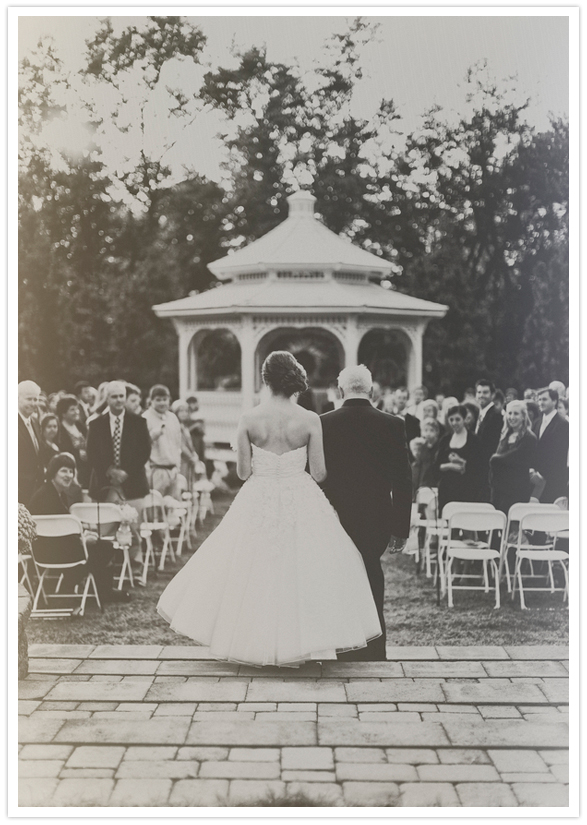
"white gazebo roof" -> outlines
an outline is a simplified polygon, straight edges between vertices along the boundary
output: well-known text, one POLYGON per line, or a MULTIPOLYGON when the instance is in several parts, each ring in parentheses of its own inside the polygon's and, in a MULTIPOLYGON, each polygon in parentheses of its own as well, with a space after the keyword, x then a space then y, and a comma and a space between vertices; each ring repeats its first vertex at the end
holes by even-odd
POLYGON ((208 264, 210 271, 221 280, 232 278, 238 274, 261 269, 265 270, 286 267, 328 267, 335 270, 350 268, 354 271, 383 276, 391 272, 393 266, 383 259, 354 245, 350 241, 339 236, 324 226, 314 215, 315 196, 306 191, 298 191, 288 197, 289 215, 283 222, 263 236, 239 250, 208 264))

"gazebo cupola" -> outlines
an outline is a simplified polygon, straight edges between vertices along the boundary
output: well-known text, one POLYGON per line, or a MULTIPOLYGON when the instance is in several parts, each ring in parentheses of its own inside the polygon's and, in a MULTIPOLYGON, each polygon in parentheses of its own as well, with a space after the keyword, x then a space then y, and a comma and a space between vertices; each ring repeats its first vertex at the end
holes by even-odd
POLYGON ((384 288, 378 283, 392 272, 392 264, 326 229, 314 214, 315 197, 307 191, 299 191, 288 197, 289 215, 281 224, 255 241, 207 266, 222 283, 206 292, 152 307, 158 316, 172 320, 178 333, 180 393, 197 392, 211 441, 230 442, 240 413, 255 404, 261 387, 260 368, 265 356, 275 349, 289 349, 304 363, 314 388, 325 388, 341 368, 362 362, 370 333, 385 332, 391 355, 389 383, 400 381, 413 387, 422 382, 422 336, 429 320, 444 317, 448 307, 384 288), (232 355, 232 367, 223 362, 218 348, 229 342, 232 355), (220 365, 216 381, 210 374, 211 364, 220 365))

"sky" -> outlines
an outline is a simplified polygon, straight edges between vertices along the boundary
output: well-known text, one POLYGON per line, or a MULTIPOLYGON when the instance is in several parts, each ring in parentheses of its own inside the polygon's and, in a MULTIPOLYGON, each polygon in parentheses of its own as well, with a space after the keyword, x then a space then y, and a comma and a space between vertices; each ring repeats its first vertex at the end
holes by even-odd
MULTIPOLYGON (((488 76, 501 80, 515 76, 519 98, 531 98, 526 117, 538 130, 548 128, 549 114, 566 116, 569 110, 568 20, 566 16, 545 16, 535 7, 533 16, 514 16, 505 9, 495 9, 496 15, 476 14, 468 8, 451 10, 451 16, 440 16, 438 9, 429 9, 427 15, 410 16, 396 15, 363 18, 379 24, 376 35, 362 50, 365 76, 355 94, 353 114, 367 117, 375 111, 381 98, 392 98, 402 118, 402 127, 407 130, 416 127, 423 113, 436 104, 456 116, 464 107, 464 80, 468 67, 486 59, 488 76)), ((201 76, 210 67, 236 65, 230 49, 266 45, 269 60, 297 61, 302 69, 309 70, 323 52, 324 42, 335 32, 344 31, 350 18, 337 13, 310 17, 302 7, 299 16, 264 15, 254 16, 239 10, 227 16, 199 16, 187 18, 199 25, 208 39, 202 58, 201 76)), ((66 65, 74 69, 81 67, 85 39, 92 37, 99 18, 88 16, 19 16, 19 57, 25 56, 42 35, 53 35, 59 53, 66 65)), ((178 166, 188 159, 193 162, 194 144, 198 146, 197 170, 217 180, 224 147, 216 136, 221 124, 217 117, 199 119, 197 132, 180 141, 171 159, 178 166)), ((118 29, 145 18, 116 16, 114 8, 104 8, 118 29)), ((75 139, 71 125, 67 132, 70 140, 75 139)))

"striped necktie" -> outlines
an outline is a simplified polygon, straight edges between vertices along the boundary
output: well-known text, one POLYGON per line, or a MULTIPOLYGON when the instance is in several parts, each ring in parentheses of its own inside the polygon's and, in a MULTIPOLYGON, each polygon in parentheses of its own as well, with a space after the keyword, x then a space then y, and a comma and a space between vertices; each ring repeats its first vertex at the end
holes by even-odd
POLYGON ((120 466, 121 438, 121 421, 120 416, 116 416, 113 438, 113 447, 114 463, 116 467, 120 466))

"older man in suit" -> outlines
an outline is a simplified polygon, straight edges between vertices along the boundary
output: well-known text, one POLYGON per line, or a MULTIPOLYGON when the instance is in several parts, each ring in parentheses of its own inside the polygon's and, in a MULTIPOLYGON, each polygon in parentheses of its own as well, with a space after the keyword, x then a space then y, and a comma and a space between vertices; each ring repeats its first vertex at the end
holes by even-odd
POLYGON ((35 382, 27 380, 18 384, 18 409, 19 413, 18 428, 18 501, 27 507, 35 491, 43 484, 44 470, 40 452, 41 437, 35 417, 37 411, 41 389, 35 382))
POLYGON ((370 400, 372 377, 368 369, 361 365, 343 370, 338 380, 343 400, 342 406, 321 416, 327 473, 324 491, 337 512, 342 525, 359 549, 364 561, 383 631, 382 636, 369 643, 367 648, 340 655, 343 660, 385 660, 384 580, 381 558, 388 547, 395 553, 402 550, 409 534, 412 490, 405 425, 403 419, 375 409, 370 400))
POLYGON ((114 381, 109 384, 107 392, 107 410, 89 423, 87 446, 87 457, 91 472, 89 491, 91 498, 99 501, 124 499, 134 506, 140 508, 143 499, 149 491, 145 468, 150 455, 151 445, 146 421, 125 409, 126 386, 123 382, 114 381))
POLYGON ((558 392, 550 388, 545 388, 538 391, 537 400, 541 413, 538 419, 534 422, 533 430, 538 439, 535 462, 535 468, 542 477, 546 483, 540 497, 540 503, 552 503, 558 498, 568 496, 568 479, 569 422, 559 415, 557 408, 558 400, 558 392))
POLYGON ((486 379, 479 379, 475 384, 476 400, 480 410, 475 430, 478 440, 480 452, 480 470, 482 474, 481 485, 481 500, 489 502, 491 498, 489 478, 490 462, 491 457, 496 451, 499 443, 504 421, 502 413, 494 406, 495 388, 492 382, 486 379))

